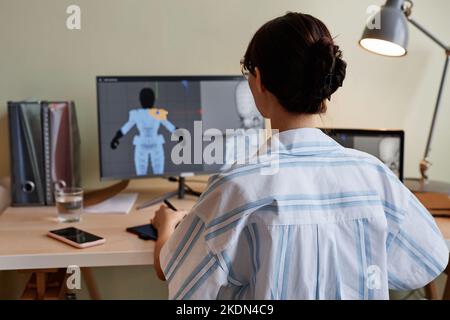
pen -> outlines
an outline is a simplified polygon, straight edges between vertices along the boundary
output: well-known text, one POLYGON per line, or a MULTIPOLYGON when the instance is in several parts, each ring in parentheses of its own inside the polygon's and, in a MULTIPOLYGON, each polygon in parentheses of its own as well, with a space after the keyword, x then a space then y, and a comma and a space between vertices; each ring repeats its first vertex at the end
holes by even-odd
POLYGON ((177 211, 177 209, 166 199, 165 198, 164 202, 169 208, 175 211, 177 211))

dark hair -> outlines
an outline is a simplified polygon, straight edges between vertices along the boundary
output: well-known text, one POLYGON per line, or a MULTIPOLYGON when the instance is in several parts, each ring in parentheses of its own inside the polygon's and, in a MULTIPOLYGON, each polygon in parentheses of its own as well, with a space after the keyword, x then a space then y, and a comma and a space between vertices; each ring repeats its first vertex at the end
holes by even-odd
POLYGON ((155 95, 152 89, 150 88, 143 88, 140 92, 140 102, 142 107, 145 108, 149 108, 147 109, 154 107, 155 99, 155 95))
POLYGON ((261 27, 252 38, 244 57, 244 65, 254 76, 256 67, 260 70, 262 84, 278 99, 280 104, 290 112, 306 114, 318 114, 326 112, 327 107, 325 101, 331 99, 331 95, 342 85, 346 74, 346 63, 342 58, 342 53, 334 42, 328 29, 323 22, 312 16, 307 14, 289 12, 285 15, 268 22, 261 27))

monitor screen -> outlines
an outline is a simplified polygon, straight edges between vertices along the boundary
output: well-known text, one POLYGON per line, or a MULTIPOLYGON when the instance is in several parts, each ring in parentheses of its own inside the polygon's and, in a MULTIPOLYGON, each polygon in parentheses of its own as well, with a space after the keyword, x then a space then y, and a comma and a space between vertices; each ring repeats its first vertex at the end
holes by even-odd
POLYGON ((381 160, 387 167, 391 169, 396 176, 403 181, 404 140, 404 131, 365 130, 341 129, 325 129, 324 132, 326 133, 336 141, 346 148, 350 148, 362 151, 370 154, 381 160))
POLYGON ((252 129, 264 129, 264 119, 257 110, 247 82, 242 76, 214 76, 134 77, 99 76, 97 80, 97 88, 100 154, 100 170, 102 179, 127 179, 158 176, 170 176, 174 175, 212 173, 225 169, 236 158, 230 159, 225 136, 221 153, 222 161, 204 161, 202 152, 209 143, 228 130, 242 129, 238 132, 253 132, 252 129), (188 134, 177 139, 173 136, 178 133, 181 129, 188 134), (180 143, 187 149, 180 151, 180 143), (180 164, 180 155, 183 160, 180 164))

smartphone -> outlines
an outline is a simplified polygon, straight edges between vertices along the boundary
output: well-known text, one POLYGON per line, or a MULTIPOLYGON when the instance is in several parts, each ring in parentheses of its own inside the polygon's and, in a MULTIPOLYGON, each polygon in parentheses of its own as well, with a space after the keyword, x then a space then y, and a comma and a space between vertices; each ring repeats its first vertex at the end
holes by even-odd
POLYGON ((85 248, 94 246, 99 245, 105 243, 105 239, 96 235, 87 232, 73 227, 69 227, 67 228, 49 231, 47 234, 48 236, 73 246, 77 248, 85 248))
POLYGON ((147 240, 157 240, 157 231, 152 224, 146 224, 144 225, 143 225, 132 227, 127 228, 126 231, 137 235, 140 239, 147 240))

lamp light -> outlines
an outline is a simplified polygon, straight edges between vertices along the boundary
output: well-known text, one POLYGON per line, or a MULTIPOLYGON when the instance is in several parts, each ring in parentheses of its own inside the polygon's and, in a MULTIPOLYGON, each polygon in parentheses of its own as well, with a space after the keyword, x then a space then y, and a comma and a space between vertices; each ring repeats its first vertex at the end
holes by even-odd
POLYGON ((367 50, 382 55, 396 57, 406 56, 409 36, 407 19, 403 10, 403 0, 388 0, 378 13, 376 17, 381 24, 379 28, 375 25, 367 25, 362 37, 360 41, 360 45, 367 50))

